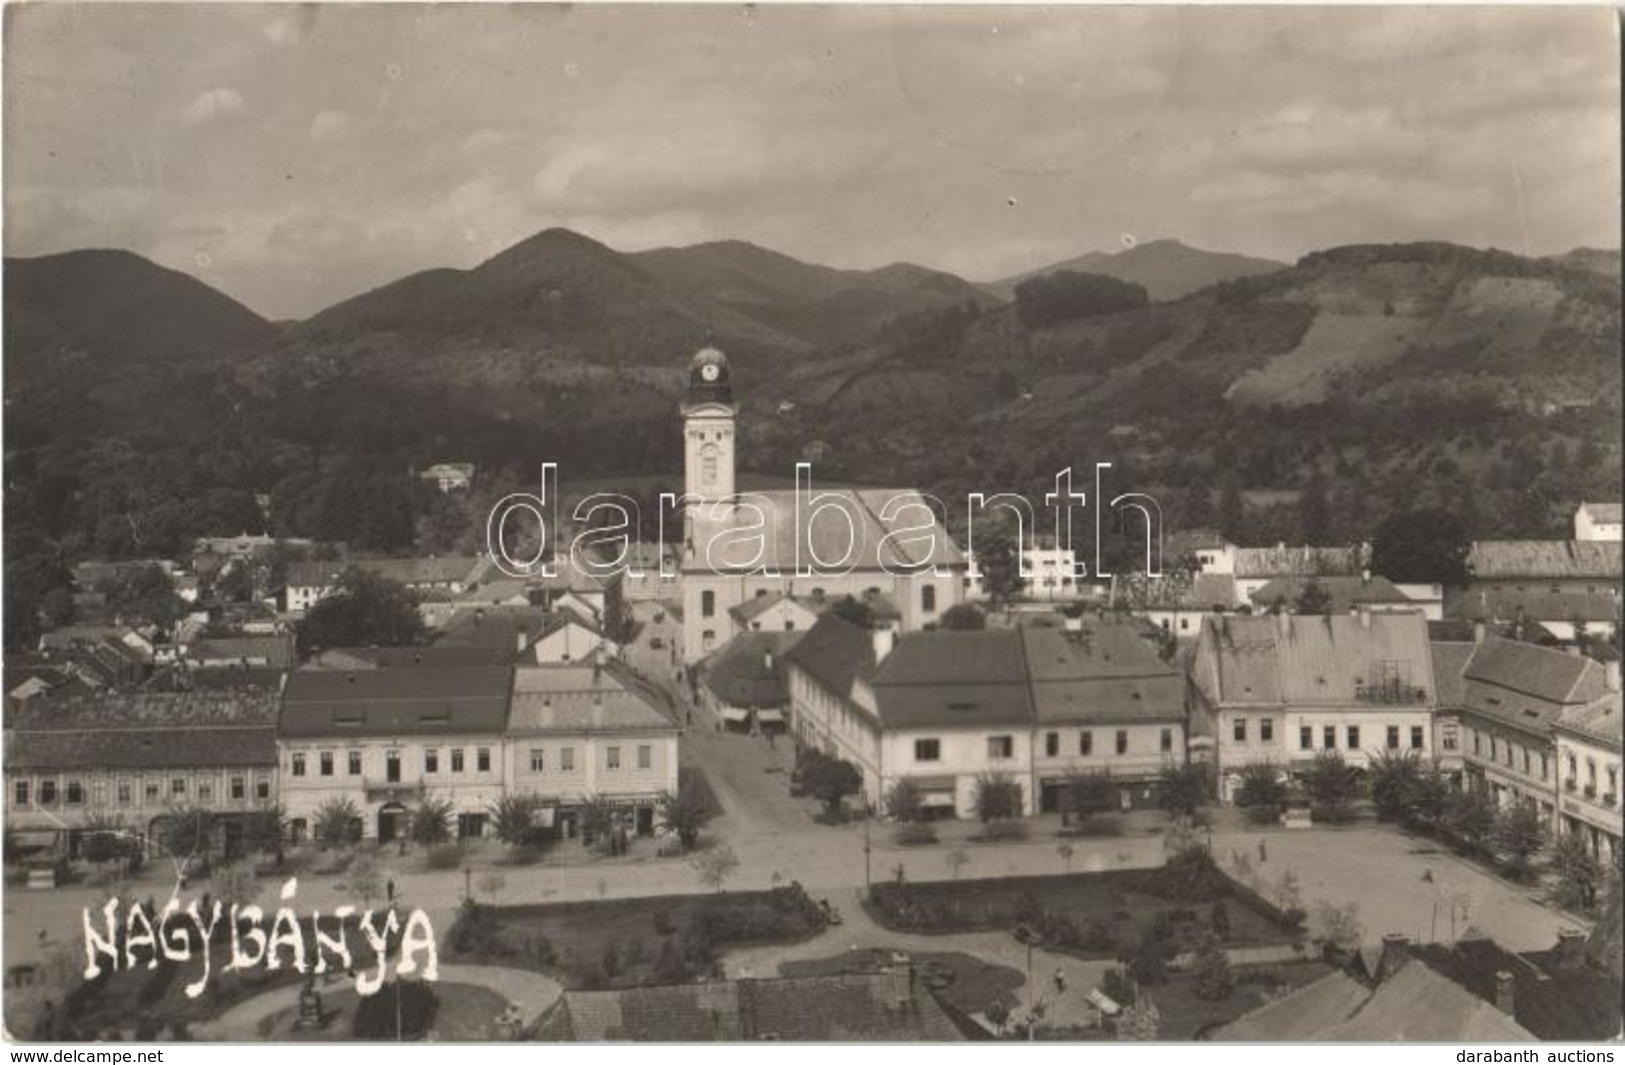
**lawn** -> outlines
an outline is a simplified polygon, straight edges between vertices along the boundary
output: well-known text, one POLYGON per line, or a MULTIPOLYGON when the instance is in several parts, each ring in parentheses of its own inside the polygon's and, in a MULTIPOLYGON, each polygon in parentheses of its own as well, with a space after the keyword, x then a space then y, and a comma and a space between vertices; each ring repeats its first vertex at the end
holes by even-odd
POLYGON ((718 946, 800 941, 821 932, 825 922, 821 911, 798 884, 765 891, 657 897, 502 907, 478 905, 464 910, 448 936, 444 951, 448 959, 522 967, 549 973, 572 989, 638 986, 679 982, 714 971, 718 946))
POLYGON ((924 933, 1009 930, 1023 924, 1038 932, 1048 947, 1092 958, 1113 958, 1141 943, 1154 925, 1171 940, 1174 954, 1196 949, 1209 933, 1228 946, 1256 946, 1293 943, 1296 931, 1253 900, 1242 897, 1228 878, 1213 870, 1198 879, 1174 882, 1166 869, 1124 870, 1063 875, 877 885, 868 906, 877 923, 894 931, 924 933))
MULTIPOLYGON (((1018 1002, 1016 991, 1024 981, 1023 974, 1011 967, 989 963, 980 958, 957 952, 910 953, 910 959, 921 981, 944 1001, 967 1013, 983 1012, 998 1000, 1013 1008, 1018 1002)), ((780 976, 796 977, 875 972, 891 963, 891 951, 868 949, 851 951, 827 958, 783 962, 779 967, 780 976)))
MULTIPOLYGON (((497 1020, 509 1004, 503 997, 487 989, 464 984, 440 982, 431 986, 439 1001, 431 1031, 435 1041, 487 1041, 505 1037, 498 1030, 497 1020)), ((259 1033, 262 1038, 283 1041, 339 1042, 360 1040, 352 1034, 351 1025, 359 998, 353 987, 323 994, 323 1009, 334 1015, 323 1030, 295 1030, 297 1005, 273 1014, 259 1024, 259 1033)), ((381 993, 390 993, 386 987, 381 993)))

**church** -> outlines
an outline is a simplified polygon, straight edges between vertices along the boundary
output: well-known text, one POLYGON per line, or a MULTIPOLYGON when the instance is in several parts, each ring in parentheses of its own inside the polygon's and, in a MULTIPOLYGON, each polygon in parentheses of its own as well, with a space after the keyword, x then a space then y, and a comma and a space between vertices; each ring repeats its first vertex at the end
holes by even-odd
POLYGON ((781 596, 816 606, 849 596, 885 605, 902 631, 923 629, 938 622, 945 611, 963 600, 968 563, 918 489, 820 488, 811 483, 810 469, 799 469, 796 490, 736 493, 736 415, 727 356, 709 347, 692 357, 682 409, 685 455, 684 540, 682 560, 684 659, 691 664, 712 653, 745 628, 743 605, 760 597, 781 596))

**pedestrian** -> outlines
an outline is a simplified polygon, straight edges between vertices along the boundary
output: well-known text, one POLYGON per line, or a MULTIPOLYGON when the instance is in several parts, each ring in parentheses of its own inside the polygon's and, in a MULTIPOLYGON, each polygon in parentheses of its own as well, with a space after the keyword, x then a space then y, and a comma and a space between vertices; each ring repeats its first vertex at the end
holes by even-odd
POLYGON ((395 883, 391 877, 386 884, 386 893, 387 901, 392 904, 395 898, 395 883))
POLYGON ((1054 975, 1054 982, 1057 993, 1065 993, 1067 982, 1066 976, 1063 970, 1058 968, 1054 975))
POLYGON ((1259 860, 1262 864, 1267 861, 1267 852, 1266 841, 1260 838, 1259 845, 1259 860))

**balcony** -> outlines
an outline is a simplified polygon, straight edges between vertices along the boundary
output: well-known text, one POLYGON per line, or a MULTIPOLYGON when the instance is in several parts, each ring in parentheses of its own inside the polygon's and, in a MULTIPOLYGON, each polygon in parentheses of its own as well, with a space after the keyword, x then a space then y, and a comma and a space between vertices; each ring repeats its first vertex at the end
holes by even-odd
POLYGON ((1565 790, 1572 793, 1576 791, 1578 787, 1577 781, 1573 778, 1568 778, 1564 784, 1565 790))
POLYGON ((391 781, 369 778, 364 781, 364 790, 367 801, 392 802, 402 802, 421 799, 424 795, 424 786, 421 780, 411 782, 391 781))
POLYGON ((1584 788, 1584 796, 1588 799, 1592 799, 1596 797, 1597 793, 1597 786, 1593 783, 1588 783, 1584 788))
POLYGON ((1607 792, 1602 797, 1602 803, 1608 806, 1614 806, 1617 801, 1617 795, 1613 792, 1607 792))

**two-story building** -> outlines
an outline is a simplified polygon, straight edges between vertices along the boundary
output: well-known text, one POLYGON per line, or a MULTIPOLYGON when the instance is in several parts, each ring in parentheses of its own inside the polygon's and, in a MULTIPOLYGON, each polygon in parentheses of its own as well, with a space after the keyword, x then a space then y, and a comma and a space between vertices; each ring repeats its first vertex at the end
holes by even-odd
POLYGON ((8 712, 4 758, 7 828, 43 843, 65 845, 69 854, 76 853, 80 834, 90 824, 119 824, 131 839, 149 848, 161 847, 163 819, 183 810, 198 809, 212 813, 217 852, 233 853, 242 832, 242 817, 273 802, 277 793, 276 694, 262 691, 193 691, 181 693, 127 692, 38 699, 8 712))
POLYGON ((1564 541, 1521 540, 1517 541, 1478 541, 1471 545, 1467 560, 1471 575, 1469 586, 1463 594, 1469 598, 1480 592, 1527 594, 1532 592, 1563 593, 1616 594, 1625 568, 1622 564, 1623 545, 1617 541, 1587 540, 1564 541))
POLYGON ((1367 551, 1364 545, 1350 546, 1325 546, 1291 545, 1282 543, 1272 547, 1238 547, 1233 550, 1232 562, 1238 603, 1250 603, 1255 592, 1276 578, 1297 578, 1345 576, 1359 576, 1364 569, 1367 551))
POLYGON ((1520 803, 1538 810, 1553 828, 1559 775, 1553 727, 1566 712, 1578 711, 1604 695, 1607 686, 1603 665, 1581 655, 1486 635, 1462 670, 1465 686, 1461 718, 1465 785, 1490 795, 1501 809, 1520 803))
POLYGON ((605 801, 623 810, 627 829, 646 836, 655 829, 661 796, 678 790, 678 726, 671 703, 662 691, 615 660, 601 658, 585 663, 519 667, 515 672, 506 754, 509 793, 540 797, 557 833, 566 839, 579 834, 581 807, 591 800, 605 801))
POLYGON ((1213 737, 1220 798, 1231 801, 1244 765, 1268 761, 1293 777, 1325 751, 1336 751, 1349 764, 1361 770, 1383 751, 1413 751, 1426 760, 1434 756, 1434 681, 1427 623, 1420 613, 1360 613, 1353 615, 1317 616, 1281 614, 1262 617, 1225 617, 1205 620, 1192 669, 1193 714, 1207 717, 1203 732, 1213 737))
POLYGON ((1622 514, 1622 504, 1618 502, 1610 503, 1582 502, 1577 508, 1574 519, 1574 538, 1578 541, 1621 541, 1625 518, 1622 514))
POLYGON ((486 560, 480 556, 415 557, 360 559, 349 561, 301 561, 288 564, 285 585, 285 610, 295 616, 301 616, 317 603, 334 591, 345 571, 353 567, 403 585, 420 596, 446 600, 460 596, 474 584, 486 567, 486 560))
POLYGON ((514 672, 507 666, 380 666, 368 670, 303 669, 290 672, 282 693, 277 735, 281 793, 291 834, 296 841, 311 832, 325 803, 349 799, 360 813, 362 835, 385 843, 407 832, 412 812, 430 797, 451 802, 460 838, 484 836, 493 803, 504 793, 503 746, 514 672))
POLYGON ((1610 687, 1602 696, 1582 706, 1566 709, 1553 724, 1560 784, 1557 792, 1558 832, 1580 836, 1606 868, 1617 868, 1622 834, 1621 790, 1622 699, 1616 662, 1608 678, 1610 687))

